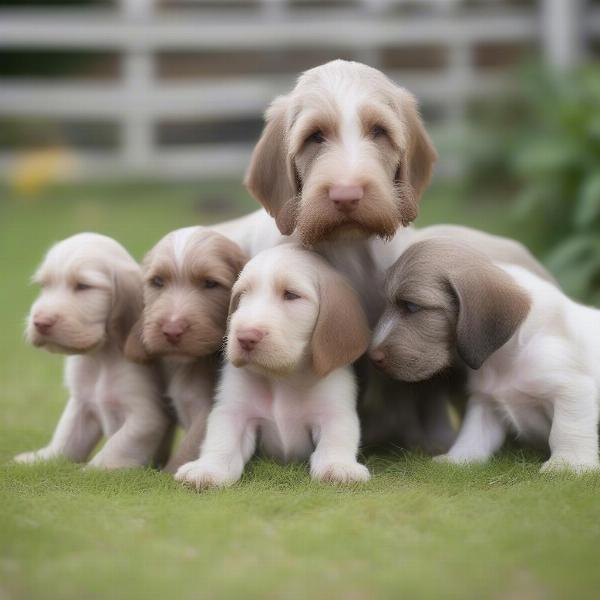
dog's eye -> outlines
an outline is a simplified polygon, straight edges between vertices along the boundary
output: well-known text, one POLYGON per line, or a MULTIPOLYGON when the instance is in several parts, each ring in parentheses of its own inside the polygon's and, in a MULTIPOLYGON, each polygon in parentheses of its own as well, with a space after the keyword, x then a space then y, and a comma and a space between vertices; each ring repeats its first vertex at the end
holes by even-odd
POLYGON ((165 284, 163 278, 159 276, 155 276, 150 279, 150 284, 152 287, 159 288, 163 288, 165 284))
POLYGON ((375 139, 384 135, 388 132, 382 127, 378 125, 376 125, 371 129, 370 134, 373 139, 375 139))
POLYGON ((91 289, 92 286, 87 284, 78 282, 74 287, 75 291, 83 291, 91 289))
POLYGON ((218 287, 219 285, 219 283, 217 281, 209 279, 206 279, 204 283, 204 287, 208 289, 212 289, 218 287))
POLYGON ((422 310, 422 307, 414 303, 407 301, 402 301, 398 304, 400 304, 401 309, 408 313, 413 314, 418 312, 422 310))
POLYGON ((289 301, 300 299, 300 296, 297 294, 288 290, 286 290, 283 295, 284 300, 289 301))
POLYGON ((306 141, 309 142, 313 142, 319 144, 325 142, 325 138, 323 134, 320 130, 317 130, 317 131, 313 133, 308 137, 306 141))

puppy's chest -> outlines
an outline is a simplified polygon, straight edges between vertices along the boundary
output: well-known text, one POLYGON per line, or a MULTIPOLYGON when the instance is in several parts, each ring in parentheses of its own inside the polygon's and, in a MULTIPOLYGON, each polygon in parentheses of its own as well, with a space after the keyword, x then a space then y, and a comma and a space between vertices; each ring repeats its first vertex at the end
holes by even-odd
POLYGON ((120 375, 108 366, 88 361, 80 360, 67 366, 67 382, 71 392, 78 402, 82 403, 100 420, 104 435, 112 435, 121 425, 126 415, 126 400, 120 392, 118 383, 120 375))
POLYGON ((193 419, 198 412, 209 407, 212 402, 214 383, 213 378, 203 370, 192 365, 184 365, 168 374, 167 394, 174 406, 179 421, 185 430, 189 428, 193 419))
POLYGON ((314 417, 310 401, 303 397, 301 393, 283 393, 279 390, 269 390, 265 394, 258 421, 258 431, 261 449, 269 456, 283 462, 288 462, 308 459, 314 448, 312 430, 314 426, 314 417))

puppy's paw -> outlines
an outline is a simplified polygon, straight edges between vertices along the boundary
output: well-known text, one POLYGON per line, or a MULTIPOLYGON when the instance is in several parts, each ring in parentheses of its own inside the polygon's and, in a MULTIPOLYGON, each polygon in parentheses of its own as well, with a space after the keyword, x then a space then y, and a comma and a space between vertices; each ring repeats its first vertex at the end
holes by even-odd
POLYGON ((84 468, 86 470, 110 470, 135 468, 143 466, 141 462, 128 457, 107 455, 100 452, 94 456, 84 468))
POLYGON ((485 462, 486 458, 478 457, 473 457, 448 453, 432 457, 432 460, 437 463, 444 464, 450 464, 466 466, 473 464, 481 463, 485 462))
POLYGON ((583 462, 563 457, 552 457, 545 462, 544 462, 540 470, 541 473, 560 473, 569 472, 579 475, 600 470, 600 461, 591 459, 590 461, 583 462))
POLYGON ((431 461, 442 464, 445 463, 451 463, 453 462, 452 457, 448 454, 441 454, 433 457, 431 461))
POLYGON ((50 460, 57 457, 57 454, 53 452, 48 448, 42 448, 42 449, 35 451, 21 453, 15 456, 13 460, 18 463, 25 464, 31 464, 44 461, 50 460))
POLYGON ((311 472, 312 478, 321 482, 339 484, 346 484, 367 482, 370 478, 370 473, 367 467, 357 462, 334 462, 330 463, 324 463, 317 466, 312 465, 311 472))
POLYGON ((175 474, 175 479, 183 484, 191 486, 199 490, 211 488, 219 488, 229 486, 236 482, 239 478, 232 475, 227 469, 214 464, 207 464, 200 460, 196 460, 185 464, 180 467, 175 474))

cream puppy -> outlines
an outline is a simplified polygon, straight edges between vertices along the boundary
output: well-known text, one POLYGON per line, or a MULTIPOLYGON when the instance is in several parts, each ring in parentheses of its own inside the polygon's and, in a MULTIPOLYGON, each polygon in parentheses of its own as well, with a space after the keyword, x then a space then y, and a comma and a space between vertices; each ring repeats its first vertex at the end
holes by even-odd
POLYGON ((600 311, 573 302, 541 273, 535 273, 523 266, 494 260, 467 244, 452 238, 439 237, 418 242, 409 247, 390 271, 386 287, 389 305, 373 339, 378 357, 396 377, 409 381, 423 380, 453 365, 467 365, 470 395, 464 420, 456 442, 442 459, 458 463, 480 462, 489 459, 502 445, 509 432, 530 443, 549 445, 550 455, 541 470, 568 469, 577 472, 600 468, 598 453, 598 431, 600 392, 600 311))
POLYGON ((228 362, 225 366, 214 409, 211 413, 199 460, 182 465, 175 478, 199 488, 230 485, 240 479, 244 466, 254 452, 258 442, 266 454, 284 462, 310 459, 311 476, 317 480, 343 483, 364 481, 369 478, 368 469, 356 461, 360 435, 356 406, 357 387, 350 364, 364 352, 368 344, 369 330, 359 300, 347 282, 319 256, 289 244, 261 252, 246 265, 233 289, 226 349, 228 362))
POLYGON ((107 236, 82 232, 52 246, 33 278, 43 289, 29 312, 27 338, 34 346, 69 355, 65 365, 65 378, 70 397, 48 446, 16 456, 15 461, 27 463, 61 457, 77 462, 86 461, 103 434, 109 439, 89 464, 106 469, 147 465, 152 462, 168 429, 168 419, 162 404, 159 376, 152 368, 135 364, 125 359, 122 350, 126 336, 138 315, 142 305, 142 285, 140 268, 122 246, 107 236))
POLYGON ((177 230, 166 235, 152 248, 143 261, 144 288, 144 308, 127 341, 125 352, 132 360, 143 362, 159 359, 166 382, 167 394, 173 403, 179 423, 187 433, 181 444, 164 469, 173 472, 184 463, 197 458, 204 435, 208 414, 212 405, 218 364, 218 353, 225 335, 231 288, 247 259, 235 243, 205 227, 196 226, 177 230))

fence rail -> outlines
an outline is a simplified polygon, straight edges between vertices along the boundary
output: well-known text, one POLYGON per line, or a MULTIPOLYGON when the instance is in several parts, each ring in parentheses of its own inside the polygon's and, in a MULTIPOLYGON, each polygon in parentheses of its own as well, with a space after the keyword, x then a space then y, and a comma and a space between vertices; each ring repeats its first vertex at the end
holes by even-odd
MULTIPOLYGON (((259 118, 271 98, 291 87, 296 73, 185 80, 162 79, 156 76, 157 54, 168 51, 215 51, 346 50, 350 47, 376 66, 383 48, 412 48, 429 44, 444 48, 448 55, 445 67, 435 70, 387 72, 390 76, 412 90, 423 102, 438 106, 441 118, 434 128, 434 136, 442 137, 447 129, 461 123, 468 101, 494 95, 507 88, 506 73, 481 71, 473 65, 474 48, 479 44, 534 44, 542 49, 549 61, 564 67, 579 59, 582 52, 582 41, 600 35, 600 9, 586 7, 580 0, 542 0, 531 9, 512 9, 499 2, 489 2, 495 7, 492 14, 455 2, 432 0, 423 3, 429 9, 407 14, 386 12, 401 2, 365 0, 361 11, 338 8, 297 10, 289 19, 290 4, 284 0, 271 0, 256 4, 255 11, 203 9, 203 1, 196 2, 200 8, 184 13, 156 11, 151 0, 121 0, 120 9, 112 12, 93 9, 0 11, 0 49, 91 49, 118 52, 124 64, 119 78, 115 82, 0 79, 0 117, 43 117, 53 119, 111 119, 121 130, 121 146, 115 151, 102 153, 80 152, 80 176, 111 176, 132 174, 181 177, 238 176, 247 165, 251 143, 209 144, 164 148, 157 143, 155 131, 159 119, 220 119, 259 118)), ((0 171, 10 168, 11 156, 0 156, 0 171)))

